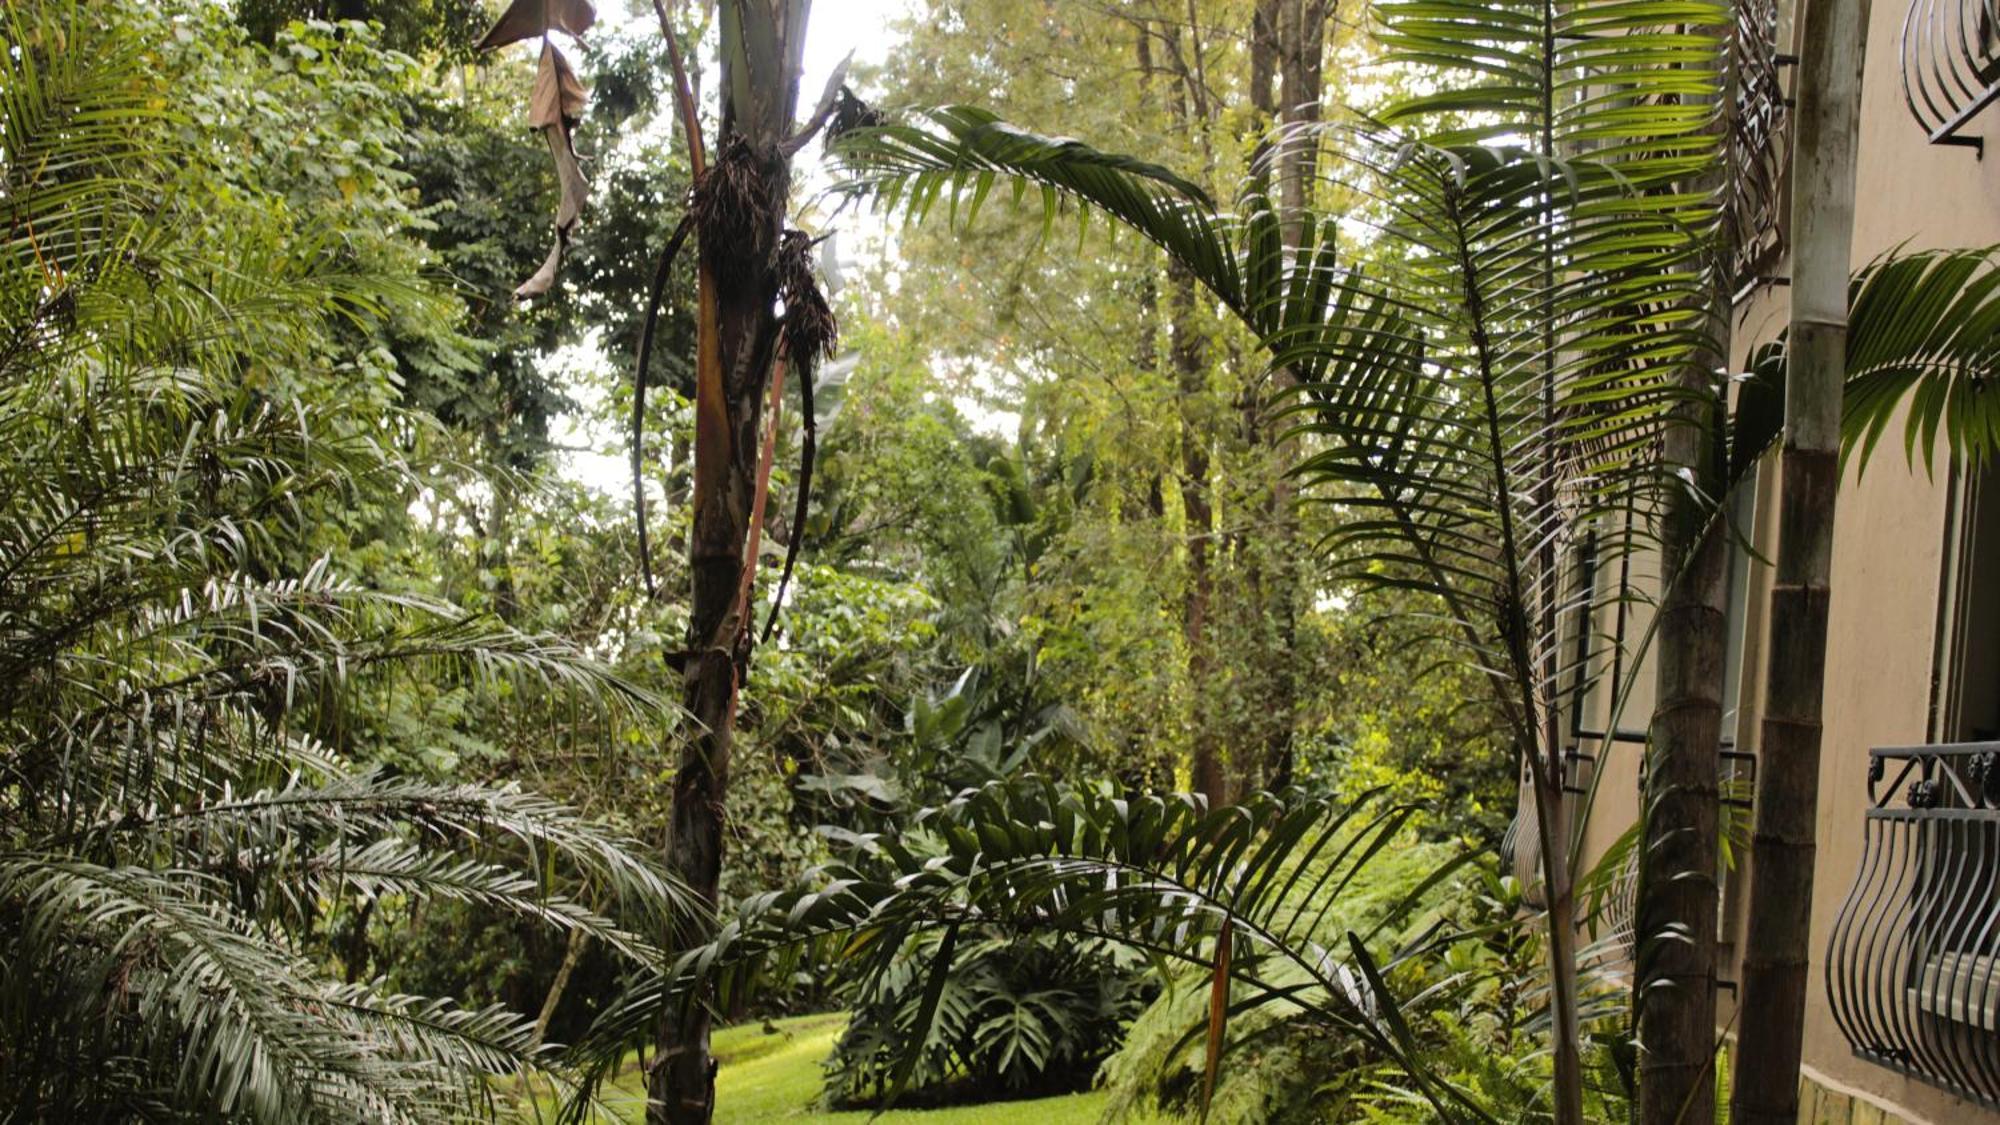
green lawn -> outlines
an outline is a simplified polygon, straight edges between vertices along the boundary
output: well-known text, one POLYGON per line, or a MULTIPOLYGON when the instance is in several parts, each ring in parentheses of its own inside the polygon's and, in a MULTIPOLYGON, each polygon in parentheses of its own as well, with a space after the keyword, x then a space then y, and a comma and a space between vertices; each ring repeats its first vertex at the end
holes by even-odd
MULTIPOLYGON (((829 1053, 846 1017, 838 1013, 797 1017, 776 1022, 776 1033, 767 1033, 756 1023, 724 1029, 714 1034, 713 1049, 721 1063, 717 1078, 717 1125, 753 1125, 765 1122, 794 1122, 803 1125, 863 1125, 871 1120, 899 1125, 1096 1125, 1108 1095, 1094 1092, 1038 1100, 977 1105, 925 1111, 896 1111, 876 1117, 867 1111, 831 1113, 814 1108, 822 1078, 821 1063, 829 1053)), ((640 1122, 644 1094, 637 1068, 629 1064, 604 1092, 604 1102, 626 1122, 640 1122)))

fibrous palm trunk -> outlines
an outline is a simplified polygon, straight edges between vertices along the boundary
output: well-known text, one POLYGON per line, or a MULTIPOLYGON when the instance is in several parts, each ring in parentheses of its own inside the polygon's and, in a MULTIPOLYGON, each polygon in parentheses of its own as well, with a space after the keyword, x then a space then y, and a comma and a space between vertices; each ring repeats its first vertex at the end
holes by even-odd
MULTIPOLYGON (((1657 697, 1649 738, 1636 921, 1635 1010, 1640 1048, 1640 1121, 1646 1125, 1713 1120, 1715 1009, 1718 904, 1721 693, 1726 655, 1726 540, 1695 495, 1676 495, 1663 519, 1661 543, 1667 558, 1681 560, 1666 589, 1660 610, 1657 697)), ((1667 433, 1664 454, 1675 466, 1706 463, 1709 450, 1705 424, 1684 417, 1667 433)))
POLYGON ((1741 1125, 1791 1125, 1795 1121, 1808 973, 1826 638, 1847 328, 1848 275, 1852 246, 1859 107, 1870 0, 1817 0, 1806 9, 1796 117, 1792 217, 1794 239, 1779 530, 1751 858, 1752 906, 1746 941, 1732 1120, 1741 1125))
MULTIPOLYGON (((697 189, 694 207, 699 240, 695 445, 689 554, 692 590, 683 699, 688 721, 674 785, 667 854, 669 866, 704 903, 717 902, 723 856, 725 812, 737 694, 750 649, 750 608, 743 593, 752 508, 757 488, 763 401, 778 345, 776 256, 789 190, 792 116, 797 97, 809 0, 726 0, 721 6, 720 124, 712 158, 697 189)), ((704 1123, 713 1117, 713 1068, 706 1011, 699 1003, 689 1020, 670 1010, 662 1018, 649 1086, 648 1121, 654 1125, 704 1123)))

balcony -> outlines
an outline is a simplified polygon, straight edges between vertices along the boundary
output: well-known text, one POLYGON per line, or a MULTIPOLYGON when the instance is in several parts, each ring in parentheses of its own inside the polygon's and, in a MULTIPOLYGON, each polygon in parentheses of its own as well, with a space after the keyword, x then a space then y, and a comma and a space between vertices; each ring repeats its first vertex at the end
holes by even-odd
POLYGON ((1983 152, 1983 139, 1970 124, 2000 94, 2000 5, 1994 0, 1913 0, 1904 21, 1901 49, 1903 81, 1906 104, 1933 144, 1968 146, 1983 152))
POLYGON ((1862 859, 1831 934, 1825 960, 1827 990, 1835 1019, 1858 1056, 1993 1107, 2000 1102, 2000 743, 1969 743, 1871 750, 1862 859))

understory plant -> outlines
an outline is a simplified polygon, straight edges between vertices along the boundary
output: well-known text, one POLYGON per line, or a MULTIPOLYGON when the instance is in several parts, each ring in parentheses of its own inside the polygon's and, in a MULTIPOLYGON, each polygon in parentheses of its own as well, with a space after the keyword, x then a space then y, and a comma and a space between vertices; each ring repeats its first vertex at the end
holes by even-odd
MULTIPOLYGON (((1218 1123, 1334 1120, 1364 1092, 1380 1055, 1311 1008, 1276 1004, 1238 1013, 1231 1021, 1224 1057, 1207 1108, 1208 1119, 1218 1123)), ((1170 968, 1163 991, 1133 1023, 1117 1053, 1108 1060, 1099 1080, 1110 1091, 1113 1115, 1147 1117, 1154 1109, 1184 1114, 1200 1111, 1205 1092, 1205 1036, 1209 980, 1189 966, 1170 968)), ((1398 921, 1386 917, 1456 853, 1454 844, 1405 840, 1375 856, 1348 885, 1339 902, 1320 912, 1314 942, 1337 947, 1346 933, 1389 923, 1387 930, 1406 940, 1426 936, 1424 929, 1434 923, 1455 927, 1468 887, 1476 881, 1476 868, 1433 889, 1414 918, 1398 921)), ((1386 977, 1393 991, 1404 997, 1410 967, 1400 965, 1386 977)), ((1412 838, 1425 831, 1424 817, 1417 817, 1405 827, 1412 838)), ((1414 1010, 1405 1010, 1405 1019, 1416 1020, 1414 1010)))
POLYGON ((927 1008, 928 968, 942 952, 943 934, 932 930, 906 939, 899 957, 874 973, 856 974, 846 1002, 850 1020, 827 1063, 827 1098, 835 1106, 879 1104, 892 1092, 900 1070, 907 1090, 898 1103, 912 1105, 1048 1096, 1088 1088, 1153 989, 1142 958, 1112 942, 1028 931, 998 932, 969 940, 956 949, 934 1002, 927 1008))

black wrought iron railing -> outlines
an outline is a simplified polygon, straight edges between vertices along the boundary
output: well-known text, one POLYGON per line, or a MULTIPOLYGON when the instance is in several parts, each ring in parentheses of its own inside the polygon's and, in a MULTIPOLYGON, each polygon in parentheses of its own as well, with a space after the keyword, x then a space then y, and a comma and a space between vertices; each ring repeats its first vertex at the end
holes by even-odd
POLYGON ((2000 1105, 2000 742, 1875 749, 1871 752, 1862 859, 1831 933, 1825 961, 1826 983, 1834 1017, 1857 1055, 1990 1105, 2000 1105))
POLYGON ((1983 138, 1970 125, 1972 119, 2000 96, 2000 0, 1913 0, 1904 21, 1901 49, 1904 92, 1908 107, 1933 143, 1969 146, 1983 151, 1983 138))

